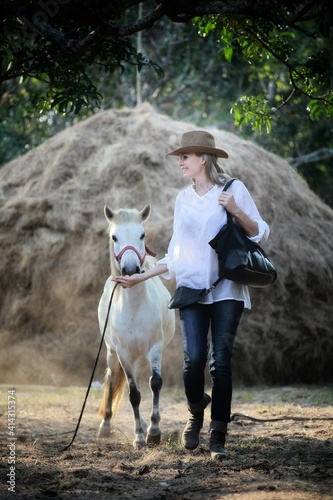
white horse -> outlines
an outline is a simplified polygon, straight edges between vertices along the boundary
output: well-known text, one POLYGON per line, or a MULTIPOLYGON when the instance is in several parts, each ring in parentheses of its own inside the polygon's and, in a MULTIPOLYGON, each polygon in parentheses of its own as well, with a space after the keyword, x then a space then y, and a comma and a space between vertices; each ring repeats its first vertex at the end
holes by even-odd
MULTIPOLYGON (((159 397, 162 385, 161 366, 163 348, 172 340, 175 330, 175 318, 174 311, 167 308, 170 294, 158 276, 149 279, 131 288, 125 288, 118 284, 113 296, 107 328, 105 334, 105 342, 107 350, 107 368, 105 377, 104 394, 98 413, 103 419, 100 424, 98 437, 109 437, 111 427, 111 418, 118 406, 126 381, 129 391, 129 399, 133 409, 135 438, 133 442, 134 449, 149 444, 159 444, 161 434, 160 426, 159 397), (149 382, 152 395, 152 409, 149 428, 140 413, 141 395, 138 386, 141 373, 149 363, 151 376, 149 382)), ((155 265, 155 261, 145 244, 145 231, 142 225, 150 215, 151 208, 148 203, 141 211, 134 209, 121 209, 113 211, 107 204, 104 208, 104 213, 109 222, 111 276, 107 279, 98 309, 99 326, 102 334, 104 328, 111 294, 115 286, 112 276, 120 275, 130 275, 147 270, 155 265)))

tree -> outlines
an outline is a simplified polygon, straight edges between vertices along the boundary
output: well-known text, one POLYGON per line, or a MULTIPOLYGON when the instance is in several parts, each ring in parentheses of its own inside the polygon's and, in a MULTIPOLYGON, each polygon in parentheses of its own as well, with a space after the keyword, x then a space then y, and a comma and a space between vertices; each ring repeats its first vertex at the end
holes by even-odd
POLYGON ((151 0, 141 2, 143 14, 139 14, 139 1, 58 0, 4 1, 0 7, 2 26, 0 34, 0 54, 2 61, 0 80, 0 164, 38 144, 65 126, 92 113, 99 107, 136 106, 135 88, 137 68, 142 76, 142 96, 160 110, 179 119, 185 119, 202 126, 213 124, 235 132, 234 124, 240 128, 239 133, 287 159, 307 180, 312 189, 333 207, 333 162, 331 64, 331 43, 332 8, 328 2, 261 1, 206 2, 190 1, 155 3, 151 0), (142 32, 142 49, 138 50, 136 35, 142 32))
POLYGON ((198 26, 200 35, 205 37, 214 31, 219 33, 222 54, 228 62, 237 52, 250 64, 261 64, 268 59, 276 60, 289 71, 284 93, 278 91, 276 106, 268 107, 266 97, 262 94, 244 97, 234 109, 237 125, 249 122, 259 129, 264 124, 269 127, 271 114, 282 107, 298 93, 306 96, 310 115, 317 118, 331 115, 333 107, 331 80, 331 46, 328 42, 333 22, 333 8, 330 0, 306 0, 302 3, 292 0, 229 0, 223 1, 177 0, 161 0, 157 3, 150 0, 3 0, 0 10, 2 29, 0 36, 1 74, 0 84, 19 78, 23 80, 34 78, 47 83, 46 89, 40 97, 39 106, 55 108, 61 112, 79 111, 82 106, 97 106, 102 98, 89 75, 89 69, 97 65, 109 74, 129 64, 137 66, 139 70, 148 66, 161 73, 160 61, 151 61, 136 51, 134 40, 129 37, 139 32, 150 29, 167 17, 174 23, 194 23, 198 26), (312 40, 311 48, 299 59, 294 57, 300 38, 312 40), (145 9, 144 15, 138 19, 138 7, 140 3, 145 9))

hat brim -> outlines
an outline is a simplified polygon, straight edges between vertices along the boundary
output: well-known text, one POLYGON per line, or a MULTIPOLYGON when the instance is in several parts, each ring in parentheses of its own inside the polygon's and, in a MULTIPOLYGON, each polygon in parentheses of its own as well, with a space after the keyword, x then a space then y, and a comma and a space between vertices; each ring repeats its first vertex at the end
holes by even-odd
POLYGON ((225 151, 221 149, 215 148, 196 146, 190 146, 186 147, 182 147, 168 153, 165 155, 178 156, 185 153, 202 153, 211 154, 221 158, 227 158, 230 156, 225 151))

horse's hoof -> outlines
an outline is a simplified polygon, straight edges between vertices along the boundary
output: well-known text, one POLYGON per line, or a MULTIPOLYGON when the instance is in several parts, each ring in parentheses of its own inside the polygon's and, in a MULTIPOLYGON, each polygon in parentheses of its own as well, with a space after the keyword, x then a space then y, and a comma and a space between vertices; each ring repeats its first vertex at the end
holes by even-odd
POLYGON ((99 428, 97 436, 99 437, 97 438, 109 438, 111 433, 111 427, 109 426, 103 426, 99 428))
POLYGON ((148 434, 147 437, 146 441, 148 446, 155 446, 160 444, 161 438, 161 434, 153 435, 148 434))
POLYGON ((138 450, 146 447, 146 443, 145 440, 141 434, 141 439, 140 437, 136 437, 133 442, 133 448, 136 450, 138 450))

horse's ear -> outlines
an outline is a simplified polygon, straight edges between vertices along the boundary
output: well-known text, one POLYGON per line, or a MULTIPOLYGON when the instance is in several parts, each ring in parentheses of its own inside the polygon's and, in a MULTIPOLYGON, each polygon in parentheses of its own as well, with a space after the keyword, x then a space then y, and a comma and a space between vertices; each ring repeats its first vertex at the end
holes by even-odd
POLYGON ((111 208, 107 205, 105 205, 104 208, 104 213, 106 218, 110 221, 111 221, 114 215, 114 213, 111 208))
POLYGON ((149 218, 151 211, 151 205, 148 203, 140 212, 140 217, 141 215, 142 222, 144 222, 149 218))

